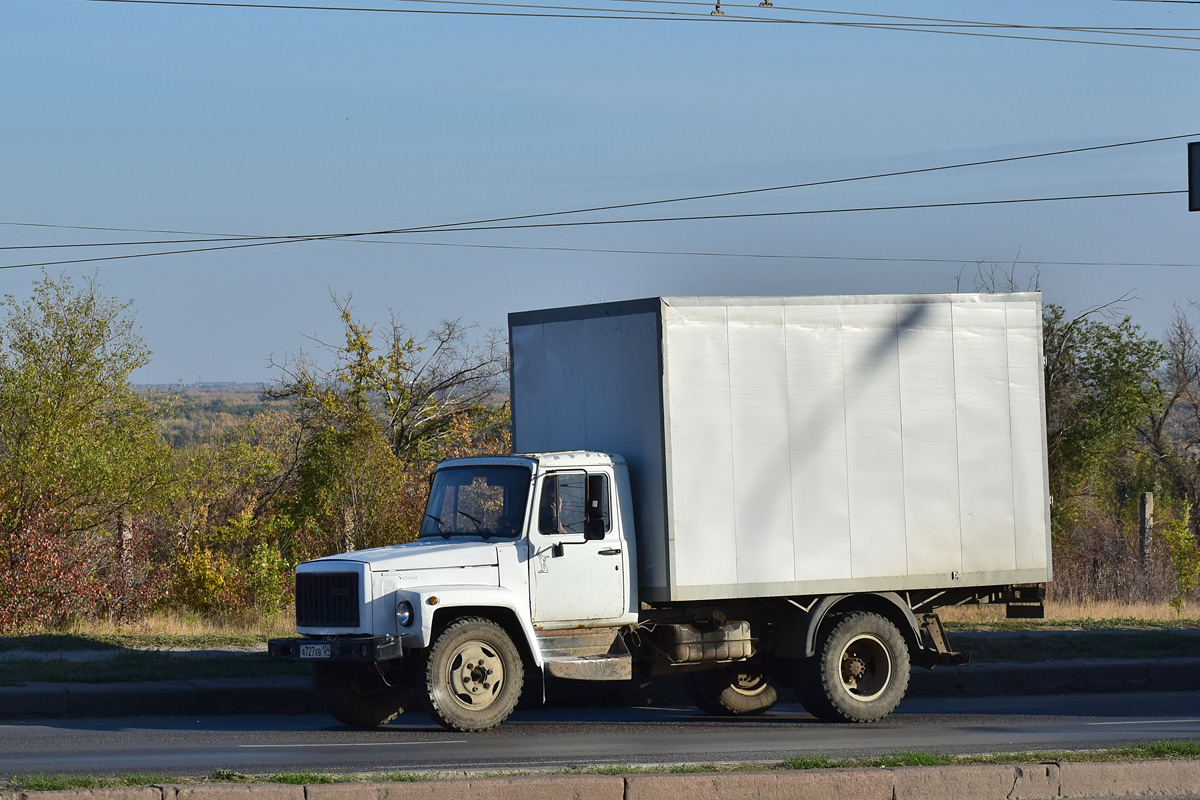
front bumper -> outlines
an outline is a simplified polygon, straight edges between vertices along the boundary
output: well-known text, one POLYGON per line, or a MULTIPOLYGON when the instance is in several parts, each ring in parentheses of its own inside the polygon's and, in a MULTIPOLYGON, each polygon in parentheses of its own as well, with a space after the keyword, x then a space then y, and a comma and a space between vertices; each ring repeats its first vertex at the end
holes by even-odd
POLYGON ((346 662, 369 663, 399 659, 403 654, 400 636, 320 636, 283 638, 268 640, 268 654, 274 658, 310 661, 315 663, 326 662, 346 662))

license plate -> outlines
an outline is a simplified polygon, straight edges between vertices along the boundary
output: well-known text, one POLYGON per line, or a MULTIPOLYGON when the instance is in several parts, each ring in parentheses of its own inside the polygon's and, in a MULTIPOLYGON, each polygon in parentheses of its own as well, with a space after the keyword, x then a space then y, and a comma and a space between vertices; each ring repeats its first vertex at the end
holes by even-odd
POLYGON ((299 651, 300 658, 305 659, 327 659, 331 657, 331 644, 301 644, 299 651))

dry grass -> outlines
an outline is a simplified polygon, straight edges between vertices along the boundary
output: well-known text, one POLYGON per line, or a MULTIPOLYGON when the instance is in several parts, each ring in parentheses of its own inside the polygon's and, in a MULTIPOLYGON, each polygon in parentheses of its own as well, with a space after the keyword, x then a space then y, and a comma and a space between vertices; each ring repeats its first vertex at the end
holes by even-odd
POLYGON ((1135 627, 1138 620, 1150 623, 1152 628, 1166 624, 1183 627, 1200 627, 1200 606, 1185 606, 1182 616, 1166 603, 1122 603, 1110 601, 1079 602, 1046 601, 1044 620, 1006 620, 1004 604, 982 605, 939 608, 938 615, 945 622, 966 625, 979 625, 984 626, 1000 624, 1019 626, 1026 621, 1032 628, 1055 623, 1066 625, 1071 623, 1094 622, 1123 622, 1122 627, 1135 627))
POLYGON ((270 638, 295 635, 294 610, 289 608, 273 616, 266 618, 255 616, 215 618, 177 612, 164 612, 148 616, 138 621, 121 623, 101 622, 80 622, 64 633, 105 637, 142 636, 201 640, 212 639, 248 639, 264 641, 270 638))

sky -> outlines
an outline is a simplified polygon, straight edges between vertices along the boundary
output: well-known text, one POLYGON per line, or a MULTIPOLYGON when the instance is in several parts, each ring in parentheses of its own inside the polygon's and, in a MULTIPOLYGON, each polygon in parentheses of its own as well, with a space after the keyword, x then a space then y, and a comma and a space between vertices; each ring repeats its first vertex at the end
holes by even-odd
POLYGON ((357 317, 384 325, 391 312, 418 334, 446 318, 501 329, 511 311, 654 296, 918 293, 971 290, 978 265, 998 264, 1075 313, 1126 296, 1121 308, 1152 335, 1160 335, 1177 308, 1200 298, 1200 219, 1182 194, 1046 202, 479 231, 429 231, 46 266, 21 265, 195 248, 197 244, 47 248, 52 245, 200 238, 195 233, 277 237, 391 230, 816 182, 1164 137, 1171 141, 903 176, 531 220, 541 222, 731 215, 1185 190, 1187 141, 1200 141, 1200 2, 1147 0, 848 0, 819 9, 1042 26, 1189 29, 1141 31, 1186 39, 1023 28, 884 29, 810 24, 887 20, 833 15, 788 5, 724 4, 720 18, 703 2, 556 0, 571 11, 523 8, 409 0, 289 0, 287 4, 389 9, 370 12, 54 0, 5 0, 0 5, 0 253, 0 293, 25 299, 43 272, 95 278, 105 293, 130 301, 153 360, 133 376, 138 383, 271 382, 275 360, 340 335, 333 298, 350 296, 357 317), (410 12, 611 13, 639 19, 567 18, 410 12), (1001 36, 1085 39, 1154 46, 1128 47, 1010 39, 1001 36), (187 235, 75 228, 187 231, 187 235))

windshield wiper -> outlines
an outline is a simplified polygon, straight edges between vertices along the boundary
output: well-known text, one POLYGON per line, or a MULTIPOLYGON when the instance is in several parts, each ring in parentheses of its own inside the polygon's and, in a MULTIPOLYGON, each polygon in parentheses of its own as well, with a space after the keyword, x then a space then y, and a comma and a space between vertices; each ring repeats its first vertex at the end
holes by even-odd
POLYGON ((445 529, 445 526, 442 520, 430 513, 426 513, 425 516, 433 520, 438 526, 438 533, 444 537, 442 538, 448 539, 450 535, 445 529))
POLYGON ((481 535, 486 540, 490 537, 491 533, 483 529, 482 524, 483 526, 482 520, 462 510, 458 510, 457 513, 467 518, 472 522, 475 527, 475 532, 481 535))

